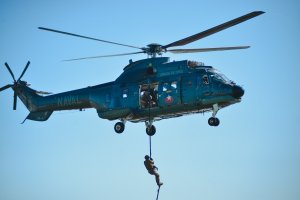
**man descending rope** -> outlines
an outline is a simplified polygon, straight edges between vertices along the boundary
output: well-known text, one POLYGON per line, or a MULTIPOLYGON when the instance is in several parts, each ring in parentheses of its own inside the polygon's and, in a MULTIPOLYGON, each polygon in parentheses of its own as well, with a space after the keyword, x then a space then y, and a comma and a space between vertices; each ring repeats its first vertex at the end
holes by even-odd
POLYGON ((164 184, 160 181, 160 176, 157 171, 158 169, 154 164, 154 162, 152 158, 151 158, 147 155, 146 154, 144 164, 149 173, 150 174, 155 176, 156 182, 159 188, 162 185, 164 184))

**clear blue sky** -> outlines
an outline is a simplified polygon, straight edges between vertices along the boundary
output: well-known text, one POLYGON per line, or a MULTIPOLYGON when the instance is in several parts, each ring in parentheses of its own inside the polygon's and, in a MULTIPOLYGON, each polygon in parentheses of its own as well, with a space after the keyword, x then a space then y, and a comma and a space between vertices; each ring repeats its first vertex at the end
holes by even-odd
MULTIPOLYGON (((38 25, 141 47, 154 42, 166 44, 212 27, 255 10, 263 10, 266 14, 186 46, 192 48, 243 45, 250 45, 251 49, 236 51, 178 55, 166 54, 173 60, 191 59, 204 62, 217 68, 228 77, 244 87, 246 92, 242 102, 224 109, 217 114, 222 124, 218 127, 210 127, 207 123, 210 113, 160 121, 156 123, 157 132, 153 139, 153 155, 164 183, 159 199, 252 200, 300 200, 300 138, 299 134, 300 70, 299 64, 300 28, 300 1, 287 0, 269 1, 263 0, 229 1, 157 1, 88 1, 29 1, 0 0, 0 87, 10 83, 12 79, 3 64, 8 61, 17 77, 29 59, 31 64, 23 79, 29 82, 33 88, 57 93, 115 80, 131 57, 134 60, 143 59, 146 55, 140 55, 73 62, 61 62, 63 59, 128 52, 132 49, 37 30, 38 25)), ((49 120, 43 123, 31 121, 19 125, 29 113, 19 100, 17 111, 12 111, 13 91, 7 90, 0 94, 0 200, 52 200, 111 199, 150 200, 155 199, 156 189, 154 178, 147 173, 143 165, 143 156, 149 152, 144 123, 135 124, 127 123, 125 132, 119 136, 112 130, 115 122, 99 119, 95 110, 58 112, 53 114, 49 120)))

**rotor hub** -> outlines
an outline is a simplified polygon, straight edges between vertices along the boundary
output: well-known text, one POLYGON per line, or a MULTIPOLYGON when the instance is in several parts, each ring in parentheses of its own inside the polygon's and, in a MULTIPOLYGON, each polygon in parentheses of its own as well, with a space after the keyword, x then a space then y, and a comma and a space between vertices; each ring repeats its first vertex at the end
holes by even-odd
POLYGON ((156 55, 163 55, 161 54, 167 51, 163 48, 161 47, 163 46, 157 43, 150 43, 152 44, 148 44, 147 47, 143 48, 143 49, 145 52, 146 53, 150 56, 152 57, 156 57, 156 55))

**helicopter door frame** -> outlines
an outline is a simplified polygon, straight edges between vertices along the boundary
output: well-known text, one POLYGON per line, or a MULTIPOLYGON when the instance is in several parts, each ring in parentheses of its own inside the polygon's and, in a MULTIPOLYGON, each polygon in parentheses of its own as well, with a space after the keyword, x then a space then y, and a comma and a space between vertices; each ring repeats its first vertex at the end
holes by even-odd
POLYGON ((195 75, 190 75, 191 74, 187 75, 183 75, 181 78, 181 92, 182 104, 190 104, 195 102, 197 95, 197 91, 199 90, 198 83, 198 77, 197 79, 195 75))
POLYGON ((156 83, 144 84, 140 85, 139 88, 139 104, 140 108, 149 108, 150 105, 150 109, 151 108, 158 107, 159 102, 158 99, 158 88, 159 84, 158 82, 154 82, 156 83), (150 101, 150 104, 149 103, 150 101))

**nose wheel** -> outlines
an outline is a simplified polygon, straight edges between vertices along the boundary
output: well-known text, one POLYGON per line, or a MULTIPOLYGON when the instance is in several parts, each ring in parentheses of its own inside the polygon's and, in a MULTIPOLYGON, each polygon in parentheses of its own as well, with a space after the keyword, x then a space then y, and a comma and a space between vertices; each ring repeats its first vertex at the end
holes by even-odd
POLYGON ((124 131, 125 127, 125 126, 124 122, 117 122, 114 127, 115 132, 119 134, 120 134, 124 131))
POLYGON ((218 126, 220 123, 220 121, 216 116, 217 113, 220 108, 219 108, 218 104, 214 104, 213 107, 212 111, 213 110, 212 118, 211 116, 208 120, 208 124, 211 126, 218 126))

